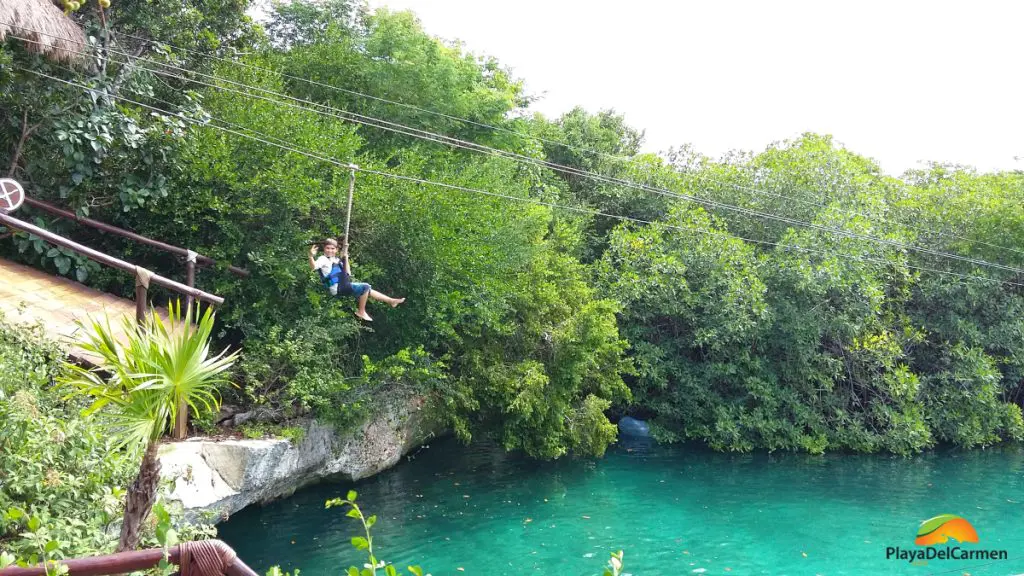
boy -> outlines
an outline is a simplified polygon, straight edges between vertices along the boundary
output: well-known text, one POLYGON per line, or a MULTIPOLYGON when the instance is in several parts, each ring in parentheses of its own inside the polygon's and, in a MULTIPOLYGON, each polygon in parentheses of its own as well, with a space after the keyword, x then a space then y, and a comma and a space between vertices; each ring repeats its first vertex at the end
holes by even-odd
POLYGON ((309 254, 309 263, 311 268, 318 271, 323 282, 332 296, 355 295, 358 299, 358 308, 356 316, 366 321, 373 321, 364 308, 369 297, 387 303, 394 307, 404 302, 405 298, 393 298, 374 290, 368 283, 352 282, 347 251, 347 246, 341 258, 337 257, 338 249, 338 243, 334 238, 329 238, 324 241, 324 255, 314 260, 318 249, 316 245, 311 246, 309 254))

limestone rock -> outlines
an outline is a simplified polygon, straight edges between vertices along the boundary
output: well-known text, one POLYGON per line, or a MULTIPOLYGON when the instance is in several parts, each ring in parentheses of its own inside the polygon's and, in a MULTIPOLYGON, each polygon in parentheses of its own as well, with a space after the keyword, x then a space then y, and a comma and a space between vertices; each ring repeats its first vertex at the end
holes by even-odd
POLYGON ((297 446, 283 439, 213 441, 197 439, 162 445, 160 453, 163 480, 171 482, 167 497, 183 506, 187 520, 220 521, 251 504, 262 503, 291 494, 301 487, 327 479, 357 480, 374 475, 398 463, 402 456, 441 431, 423 412, 424 399, 418 395, 395 399, 355 431, 340 438, 331 426, 312 420, 305 422, 305 435, 297 446))

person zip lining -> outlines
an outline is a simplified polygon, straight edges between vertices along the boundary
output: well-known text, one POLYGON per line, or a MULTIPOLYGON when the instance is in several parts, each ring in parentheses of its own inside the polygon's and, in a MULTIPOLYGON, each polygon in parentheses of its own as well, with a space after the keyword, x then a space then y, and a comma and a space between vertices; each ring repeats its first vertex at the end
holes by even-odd
POLYGON ((333 238, 326 238, 323 243, 324 255, 315 258, 318 250, 318 245, 311 246, 309 254, 309 263, 312 269, 318 272, 325 287, 332 296, 338 297, 351 295, 358 298, 358 306, 356 316, 366 321, 373 321, 365 309, 368 298, 383 302, 395 307, 404 302, 406 298, 394 298, 372 289, 369 283, 352 282, 347 244, 340 258, 338 256, 338 242, 333 238))

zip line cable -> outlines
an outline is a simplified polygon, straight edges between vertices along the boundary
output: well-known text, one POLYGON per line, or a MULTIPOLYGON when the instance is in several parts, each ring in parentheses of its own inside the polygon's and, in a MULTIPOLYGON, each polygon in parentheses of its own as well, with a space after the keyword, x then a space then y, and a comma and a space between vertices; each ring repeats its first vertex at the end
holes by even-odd
POLYGON ((250 64, 240 61, 173 45, 164 41, 149 39, 125 33, 119 31, 116 35, 171 48, 175 50, 255 70, 278 74, 282 77, 366 99, 373 100, 409 109, 454 121, 472 125, 494 131, 503 132, 540 142, 563 147, 574 151, 585 152, 623 161, 629 160, 629 157, 616 155, 570 144, 489 124, 455 116, 410 104, 372 95, 307 78, 289 74, 282 71, 250 64))
MULTIPOLYGON (((829 226, 825 226, 771 213, 748 209, 725 203, 609 177, 594 174, 523 155, 461 140, 342 110, 341 113, 352 117, 341 116, 330 107, 325 105, 224 78, 153 61, 146 58, 136 58, 156 65, 191 73, 266 93, 316 107, 297 105, 181 76, 144 67, 141 68, 152 73, 225 91, 305 110, 326 116, 358 123, 423 139, 488 154, 495 154, 550 168, 601 181, 653 192, 662 195, 690 201, 752 216, 777 220, 788 224, 826 231, 874 242, 891 245, 936 256, 1009 271, 1024 275, 1024 270, 983 260, 954 254, 857 233, 829 226), (329 111, 319 110, 326 107, 329 111)), ((130 54, 114 49, 108 50, 132 58, 130 54)), ((83 55, 90 55, 86 52, 76 52, 83 55)), ((120 64, 126 63, 114 60, 120 64)))
MULTIPOLYGON (((748 209, 733 205, 599 175, 509 152, 455 139, 390 122, 345 111, 341 113, 356 117, 355 119, 330 112, 278 100, 149 68, 141 68, 152 73, 212 88, 266 101, 278 105, 287 106, 339 119, 358 123, 423 139, 488 154, 494 153, 513 159, 518 158, 532 164, 612 183, 649 191, 673 198, 682 199, 755 217, 772 219, 786 223, 920 252, 935 256, 1008 271, 1024 275, 1024 269, 1016 268, 982 260, 849 231, 829 226, 825 226, 777 214, 748 209), (381 121, 384 125, 374 124, 381 121)), ((198 72, 193 73, 321 108, 330 108, 321 104, 293 97, 273 91, 198 72)), ((172 65, 167 65, 140 58, 160 66, 191 72, 172 65)), ((117 53, 128 54, 115 50, 110 50, 117 53)))
MULTIPOLYGON (((624 162, 629 162, 630 158, 549 139, 459 117, 420 107, 410 104, 376 96, 272 69, 246 63, 242 61, 218 56, 174 45, 163 41, 149 39, 121 32, 116 35, 167 47, 183 52, 245 68, 278 74, 282 77, 333 90, 339 92, 398 106, 455 121, 461 122, 496 131, 504 132, 541 142, 564 147, 571 150, 589 153, 624 162)), ((1024 250, 995 244, 983 240, 969 239, 952 233, 918 228, 909 223, 903 225, 920 232, 926 232, 967 242, 983 245, 1024 255, 1024 250)), ((790 196, 765 192, 737 184, 712 180, 717 183, 756 194, 764 194, 823 207, 823 204, 790 196)), ((852 214, 871 219, 867 216, 851 210, 852 214)))
MULTIPOLYGON (((422 139, 487 154, 494 154, 545 167, 557 171, 642 190, 757 217, 778 220, 788 224, 833 232, 870 241, 888 244, 937 256, 1024 274, 1024 270, 984 260, 856 233, 829 226, 824 226, 768 212, 763 212, 673 191, 597 174, 520 154, 467 141, 344 110, 337 110, 330 106, 209 74, 191 70, 141 57, 136 57, 126 52, 107 47, 108 51, 120 54, 130 59, 142 60, 156 65, 181 71, 255 90, 304 104, 309 106, 298 106, 277 100, 169 73, 142 67, 145 71, 220 90, 260 99, 273 103, 302 109, 326 116, 357 123, 422 139)), ((809 201, 763 191, 727 182, 716 181, 705 176, 697 177, 740 190, 803 202, 809 201)), ((957 237, 968 242, 976 242, 999 248, 1006 248, 984 242, 957 237)), ((15 25, 14 27, 48 35, 43 32, 15 25)), ((871 220, 866 214, 852 213, 871 220)), ((92 55, 87 52, 79 51, 80 55, 92 55)), ((259 69, 277 73, 270 69, 255 67, 259 69)), ((927 231, 934 234, 945 235, 941 232, 927 231)), ((28 42, 36 42, 30 39, 20 38, 28 42)), ((126 63, 110 58, 120 64, 126 63)), ((915 229, 912 225, 907 228, 915 229)))
MULTIPOLYGON (((843 230, 816 225, 776 215, 768 215, 769 217, 786 222, 803 225, 827 231, 833 231, 842 235, 905 247, 899 243, 877 239, 872 237, 843 230)), ((301 106, 297 106, 286 102, 282 102, 252 94, 185 78, 176 75, 159 72, 143 68, 154 73, 172 77, 181 80, 195 82, 202 85, 261 99, 273 103, 298 108, 309 111, 318 112, 301 106)), ((758 215, 763 213, 747 210, 729 205, 724 205, 743 212, 758 215)), ((946 254, 937 251, 920 248, 915 248, 919 251, 941 255, 946 254)), ((974 260, 949 254, 945 257, 963 260, 970 262, 974 260)), ((1015 268, 989 264, 991 266, 1017 272, 1015 268)), ((687 200, 693 198, 684 195, 687 200)))
MULTIPOLYGON (((756 194, 766 195, 802 203, 828 209, 828 205, 824 203, 781 194, 768 192, 747 186, 713 179, 698 174, 697 178, 702 178, 713 183, 726 186, 756 194)), ((1024 255, 1024 250, 990 243, 982 240, 972 239, 951 233, 919 227, 909 223, 901 224, 918 232, 933 234, 974 244, 979 244, 998 249, 1024 255)), ((841 212, 871 220, 870 216, 854 210, 843 208, 841 212)))
MULTIPOLYGON (((277 144, 261 138, 212 124, 200 122, 179 112, 172 112, 117 95, 106 94, 95 88, 18 66, 13 67, 32 74, 130 103, 170 117, 176 117, 198 125, 211 127, 221 131, 273 146, 343 168, 387 178, 394 179, 527 203, 594 216, 600 216, 639 224, 654 225, 689 233, 695 232, 718 237, 732 238, 756 244, 774 246, 786 250, 794 250, 834 257, 841 257, 866 262, 873 262, 890 265, 890 261, 841 253, 828 252, 772 242, 745 238, 718 231, 696 230, 670 224, 575 207, 561 205, 530 198, 519 197, 473 188, 369 169, 287 145, 277 144)), ((903 265, 911 269, 992 283, 1024 287, 1021 283, 924 267, 903 263, 903 265)))

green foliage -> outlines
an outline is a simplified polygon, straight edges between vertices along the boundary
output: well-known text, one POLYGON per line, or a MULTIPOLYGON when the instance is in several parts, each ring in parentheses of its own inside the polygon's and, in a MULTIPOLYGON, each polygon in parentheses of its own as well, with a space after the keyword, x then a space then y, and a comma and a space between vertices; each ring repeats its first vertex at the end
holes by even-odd
MULTIPOLYGON (((459 44, 447 44, 427 34, 413 14, 382 9, 372 14, 364 12, 360 2, 333 1, 322 3, 296 2, 276 4, 267 30, 284 33, 275 40, 293 46, 276 57, 287 74, 336 85, 343 78, 345 93, 302 82, 291 82, 289 89, 295 96, 330 104, 341 109, 455 137, 479 142, 520 145, 519 139, 484 129, 477 125, 455 121, 451 117, 466 118, 481 124, 502 125, 510 112, 528 105, 521 83, 493 58, 475 56, 465 52, 459 44), (356 95, 352 91, 375 95, 387 95, 387 99, 405 104, 401 106, 356 95), (435 115, 416 110, 411 106, 432 110, 435 115)), ((403 147, 415 147, 420 142, 410 137, 373 129, 364 133, 370 147, 385 158, 403 147)))
POLYGON ((289 440, 294 445, 300 444, 305 437, 306 432, 305 428, 298 426, 284 426, 275 424, 261 423, 247 423, 240 425, 239 430, 246 439, 262 439, 270 437, 277 437, 289 440))
MULTIPOLYGON (((1020 438, 1019 295, 999 284, 917 273, 914 267, 946 268, 928 256, 897 247, 939 239, 924 234, 914 216, 924 211, 938 218, 935 203, 955 202, 966 212, 965 189, 986 207, 979 193, 1000 197, 1016 194, 1017 178, 969 180, 959 173, 956 187, 948 184, 948 173, 916 178, 940 190, 918 193, 905 183, 880 177, 874 164, 835 146, 829 138, 810 135, 755 155, 735 155, 722 164, 685 158, 678 166, 684 186, 699 185, 699 193, 733 205, 807 219, 811 226, 797 227, 717 208, 710 220, 699 209, 672 206, 663 224, 615 229, 597 269, 604 293, 623 304, 620 319, 640 375, 632 384, 638 412, 653 418, 653 432, 662 440, 700 439, 722 450, 783 449, 817 453, 829 449, 913 453, 943 441, 966 447, 1020 438), (882 238, 890 244, 867 241, 868 237, 882 238)), ((987 245, 943 236, 936 249, 955 251, 987 245)), ((961 270, 966 273, 992 275, 992 271, 961 270)), ((1017 217, 1005 210, 1000 217, 1011 220, 1017 217)))
POLYGON ((87 555, 112 551, 117 539, 105 529, 119 517, 124 489, 136 469, 138 453, 115 450, 115 441, 97 423, 81 418, 79 404, 64 400, 53 382, 63 374, 61 350, 40 338, 38 331, 11 325, 0 319, 0 540, 7 563, 30 564, 45 560, 87 555))
POLYGON ((623 562, 623 551, 611 553, 611 558, 609 559, 608 566, 604 571, 603 576, 619 576, 622 574, 623 562))
POLYGON ((319 3, 275 1, 272 5, 273 11, 265 25, 267 36, 274 45, 283 48, 296 48, 301 46, 342 40, 367 16, 361 12, 362 5, 350 0, 327 0, 319 3))
POLYGON ((306 429, 300 426, 286 426, 281 428, 278 434, 281 437, 290 441, 294 445, 300 444, 305 437, 306 429))
MULTIPOLYGON (((358 494, 353 490, 349 490, 345 498, 334 498, 325 503, 326 508, 341 507, 347 507, 346 516, 357 520, 361 523, 365 536, 356 536, 351 539, 352 546, 357 550, 366 552, 368 561, 363 569, 352 566, 346 570, 346 574, 353 576, 376 576, 380 570, 387 576, 396 576, 398 572, 394 565, 378 558, 374 553, 371 529, 378 519, 375 515, 365 516, 355 501, 358 494)), ((422 569, 418 566, 410 566, 406 569, 414 576, 423 576, 422 569)))
POLYGON ((613 232, 608 249, 597 269, 604 294, 623 303, 622 325, 632 345, 638 373, 633 389, 638 404, 654 412, 656 429, 662 439, 697 437, 722 448, 734 449, 753 445, 737 428, 737 419, 751 398, 766 387, 758 359, 750 354, 751 345, 761 337, 770 320, 766 299, 766 289, 754 250, 728 235, 720 221, 708 216, 703 210, 681 206, 674 209, 666 223, 634 230, 625 226, 613 232))
MULTIPOLYGON (((27 256, 29 260, 33 259, 31 255, 35 255, 34 260, 44 268, 54 268, 59 275, 69 275, 72 269, 75 271, 74 277, 80 282, 85 282, 91 274, 99 270, 98 264, 72 251, 62 247, 53 247, 34 234, 27 234, 19 233, 14 236, 14 242, 19 253, 27 256)), ((34 224, 45 229, 47 224, 40 218, 36 218, 34 224)))
POLYGON ((219 413, 209 412, 203 412, 203 413, 191 415, 189 423, 195 431, 201 434, 210 436, 215 435, 218 431, 217 418, 219 413))
POLYGON ((266 424, 256 423, 246 423, 239 426, 239 430, 245 439, 262 439, 272 435, 271 426, 266 424))
POLYGON ((1024 438, 1024 426, 1019 405, 1006 403, 1001 398, 1002 387, 1001 376, 993 359, 978 348, 968 348, 959 343, 946 350, 939 361, 938 369, 924 378, 922 395, 930 425, 939 439, 966 447, 985 446, 997 443, 1005 436, 1019 441, 1024 438))
POLYGON ((142 326, 124 317, 121 338, 107 325, 94 320, 80 348, 101 359, 91 370, 66 362, 68 376, 62 380, 72 391, 72 395, 92 402, 83 414, 98 415, 120 448, 145 448, 133 489, 127 492, 118 550, 124 551, 136 548, 143 536, 141 529, 157 498, 159 467, 157 445, 164 434, 171 431, 180 410, 190 410, 197 414, 216 411, 218 405, 217 388, 228 381, 226 375, 237 357, 237 352, 228 355, 226 350, 212 357, 210 353, 210 338, 214 323, 211 307, 193 324, 193 312, 190 308, 183 316, 180 305, 170 304, 166 321, 155 311, 150 312, 142 326))
POLYGON ((338 333, 323 326, 305 325, 287 330, 275 325, 269 329, 266 338, 256 338, 246 343, 250 351, 241 360, 239 370, 243 383, 243 392, 251 403, 257 406, 280 406, 286 408, 284 417, 310 413, 322 419, 339 423, 351 422, 363 412, 359 399, 352 392, 359 382, 358 378, 346 376, 347 367, 344 356, 337 346, 338 333))

